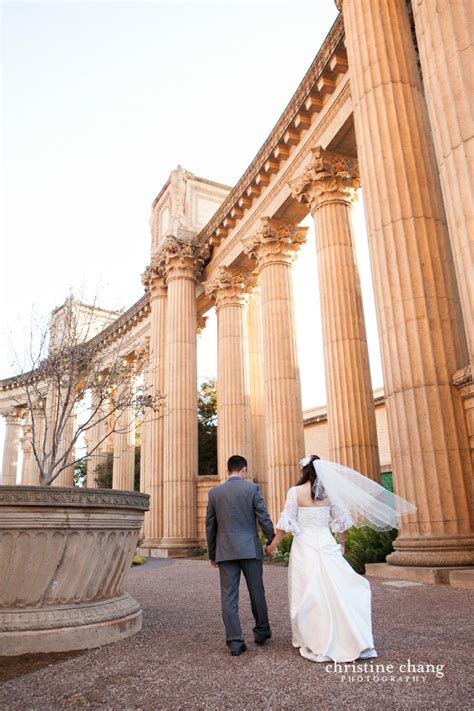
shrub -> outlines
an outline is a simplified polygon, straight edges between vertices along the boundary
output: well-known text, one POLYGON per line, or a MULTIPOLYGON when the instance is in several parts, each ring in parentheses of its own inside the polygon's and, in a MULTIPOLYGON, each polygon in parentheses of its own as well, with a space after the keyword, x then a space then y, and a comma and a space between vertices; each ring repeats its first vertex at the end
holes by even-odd
POLYGON ((398 533, 396 529, 384 532, 379 532, 374 530, 369 527, 358 528, 352 527, 347 533, 347 537, 345 549, 345 558, 356 571, 361 574, 365 574, 365 563, 374 563, 385 562, 386 556, 394 550, 392 544, 398 533))

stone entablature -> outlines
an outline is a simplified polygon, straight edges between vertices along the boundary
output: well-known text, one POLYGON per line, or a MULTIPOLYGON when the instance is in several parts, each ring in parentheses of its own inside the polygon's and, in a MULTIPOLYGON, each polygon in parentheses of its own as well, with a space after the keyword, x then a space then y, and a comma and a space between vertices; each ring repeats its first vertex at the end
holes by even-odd
POLYGON ((167 182, 155 200, 152 207, 151 229, 152 233, 152 256, 156 253, 169 235, 182 236, 196 235, 208 222, 232 188, 215 182, 198 177, 178 165, 171 173, 167 182))

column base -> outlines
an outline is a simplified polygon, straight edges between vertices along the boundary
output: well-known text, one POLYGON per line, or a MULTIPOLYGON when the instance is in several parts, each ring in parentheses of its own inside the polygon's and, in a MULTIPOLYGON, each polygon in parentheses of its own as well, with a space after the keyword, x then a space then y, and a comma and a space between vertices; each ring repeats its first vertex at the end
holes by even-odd
POLYGON ((394 552, 387 556, 387 562, 390 566, 431 567, 447 567, 470 566, 474 565, 474 535, 461 536, 448 537, 410 538, 400 537, 394 541, 394 552))
POLYGON ((189 558, 196 550, 200 548, 199 542, 197 538, 188 539, 176 538, 178 539, 163 538, 157 547, 149 548, 151 556, 163 558, 189 558))
POLYGON ((371 578, 388 580, 407 581, 422 584, 433 584, 437 585, 441 584, 470 589, 474 589, 474 567, 423 567, 411 566, 391 565, 387 563, 378 563, 376 564, 366 564, 366 575, 371 578))

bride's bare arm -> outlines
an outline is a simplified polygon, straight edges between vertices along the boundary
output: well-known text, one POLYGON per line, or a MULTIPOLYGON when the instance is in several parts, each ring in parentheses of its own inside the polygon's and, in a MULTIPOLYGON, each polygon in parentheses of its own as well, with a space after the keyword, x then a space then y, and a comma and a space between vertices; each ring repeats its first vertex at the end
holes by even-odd
POLYGON ((266 546, 266 551, 268 555, 272 557, 274 556, 279 545, 285 536, 286 535, 286 531, 278 529, 277 528, 275 536, 272 541, 270 545, 266 546))

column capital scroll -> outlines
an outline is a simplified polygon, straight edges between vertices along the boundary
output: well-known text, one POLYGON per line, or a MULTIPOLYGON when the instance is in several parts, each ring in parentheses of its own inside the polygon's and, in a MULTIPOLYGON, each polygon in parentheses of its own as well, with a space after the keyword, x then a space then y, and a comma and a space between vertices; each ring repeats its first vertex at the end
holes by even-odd
POLYGON ((289 184, 293 196, 300 204, 307 205, 313 214, 324 202, 340 200, 351 203, 357 199, 357 190, 360 185, 357 161, 349 156, 336 152, 326 150, 319 146, 312 149, 312 160, 302 175, 293 180, 289 184))
POLYGON ((167 285, 171 279, 180 278, 184 278, 196 280, 199 276, 203 268, 205 262, 209 255, 209 246, 205 245, 168 236, 155 257, 156 262, 164 276, 167 285))
POLYGON ((203 284, 206 294, 215 300, 217 309, 227 305, 244 305, 249 289, 249 276, 246 274, 228 267, 220 267, 217 272, 216 276, 203 284))
POLYGON ((165 297, 167 292, 165 275, 161 266, 155 257, 153 257, 149 266, 147 266, 142 276, 142 282, 146 292, 149 294, 152 299, 155 297, 165 297))
POLYGON ((266 216, 261 218, 259 227, 254 234, 243 239, 244 250, 247 255, 257 261, 258 270, 271 263, 280 263, 291 264, 299 248, 306 240, 307 227, 302 227, 266 216))

